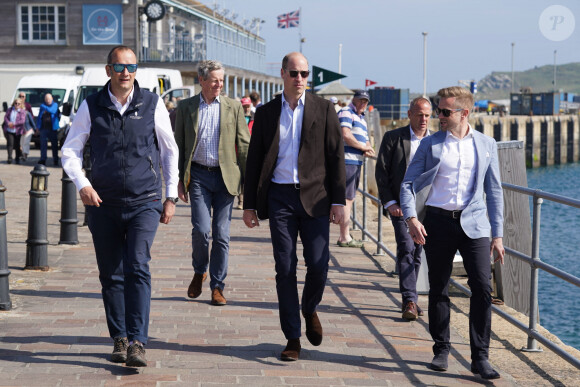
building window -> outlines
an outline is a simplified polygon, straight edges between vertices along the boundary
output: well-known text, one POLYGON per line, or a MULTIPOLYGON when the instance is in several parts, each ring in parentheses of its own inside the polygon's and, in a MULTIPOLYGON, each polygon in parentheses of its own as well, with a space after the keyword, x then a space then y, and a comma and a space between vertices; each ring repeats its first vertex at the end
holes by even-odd
POLYGON ((66 44, 66 22, 65 11, 66 9, 64 5, 23 5, 19 7, 20 14, 19 33, 19 44, 66 44))

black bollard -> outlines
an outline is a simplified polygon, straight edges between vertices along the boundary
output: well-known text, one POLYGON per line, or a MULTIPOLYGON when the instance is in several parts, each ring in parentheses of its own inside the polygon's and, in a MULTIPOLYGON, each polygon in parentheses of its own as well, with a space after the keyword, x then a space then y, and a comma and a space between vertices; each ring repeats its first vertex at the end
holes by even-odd
POLYGON ((61 219, 59 220, 61 224, 60 231, 60 237, 59 244, 68 244, 75 245, 79 243, 78 241, 77 224, 78 223, 77 216, 76 188, 72 180, 68 176, 63 169, 61 201, 61 219))
POLYGON ((47 233, 47 198, 49 194, 47 190, 48 177, 50 174, 44 165, 37 164, 31 172, 32 178, 31 183, 29 211, 28 233, 25 270, 41 270, 46 271, 50 268, 48 266, 47 249, 48 244, 47 233))
MULTIPOLYGON (((83 170, 84 168, 86 178, 90 181, 91 181, 91 174, 92 164, 90 160, 90 141, 87 141, 83 150, 83 170)), ((85 212, 84 221, 82 225, 83 226, 88 226, 88 211, 86 210, 87 206, 85 206, 85 212)))
POLYGON ((7 190, 0 179, 0 310, 10 310, 12 307, 9 291, 9 278, 10 272, 8 269, 7 236, 6 221, 7 210, 5 208, 5 197, 4 192, 7 190))

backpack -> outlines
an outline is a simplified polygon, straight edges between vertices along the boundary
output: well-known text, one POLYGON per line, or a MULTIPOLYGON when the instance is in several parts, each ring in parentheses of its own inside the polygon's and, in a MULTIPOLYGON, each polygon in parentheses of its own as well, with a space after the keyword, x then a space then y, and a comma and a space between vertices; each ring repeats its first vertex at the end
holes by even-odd
POLYGON ((52 120, 51 113, 47 111, 45 111, 42 116, 41 121, 41 123, 42 129, 47 130, 52 130, 52 120))

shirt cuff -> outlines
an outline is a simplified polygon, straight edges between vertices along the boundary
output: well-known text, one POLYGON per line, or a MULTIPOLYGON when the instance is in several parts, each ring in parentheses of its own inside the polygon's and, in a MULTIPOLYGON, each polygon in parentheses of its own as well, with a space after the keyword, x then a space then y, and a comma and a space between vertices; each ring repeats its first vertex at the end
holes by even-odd
POLYGON ((397 203, 397 201, 396 200, 392 200, 388 202, 384 205, 384 209, 388 209, 388 207, 390 207, 392 205, 397 203))

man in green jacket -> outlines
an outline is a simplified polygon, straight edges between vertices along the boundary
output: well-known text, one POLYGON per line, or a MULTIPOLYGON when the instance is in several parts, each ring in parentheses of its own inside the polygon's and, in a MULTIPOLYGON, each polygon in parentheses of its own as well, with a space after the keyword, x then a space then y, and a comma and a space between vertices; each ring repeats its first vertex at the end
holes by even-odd
POLYGON ((200 62, 198 70, 199 82, 202 88, 201 93, 179 103, 176 116, 175 137, 179 150, 179 176, 178 193, 181 200, 188 202, 187 193, 191 199, 192 237, 192 260, 194 275, 187 293, 189 298, 198 298, 202 292, 202 284, 206 279, 208 265, 210 274, 211 304, 216 305, 226 305, 226 300, 223 294, 228 265, 231 214, 235 196, 240 194, 241 178, 245 172, 245 165, 250 135, 245 120, 243 109, 240 103, 221 94, 224 82, 224 68, 220 62, 209 60, 200 62), (210 230, 213 240, 210 253, 209 248, 210 230))

